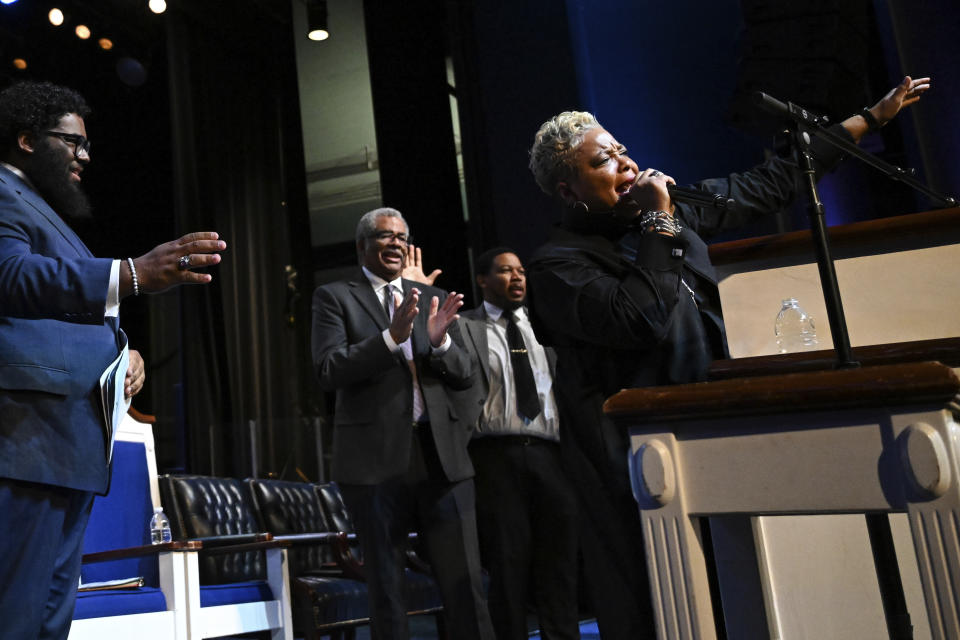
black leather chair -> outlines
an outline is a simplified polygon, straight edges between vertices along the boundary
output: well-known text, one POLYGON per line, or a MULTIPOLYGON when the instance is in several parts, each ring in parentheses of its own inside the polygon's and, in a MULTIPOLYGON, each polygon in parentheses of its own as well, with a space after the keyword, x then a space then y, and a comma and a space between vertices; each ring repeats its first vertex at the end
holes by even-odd
POLYGON ((338 533, 328 520, 312 485, 299 482, 265 479, 247 479, 261 530, 268 531, 278 540, 288 540, 294 543, 289 552, 294 628, 298 636, 313 638, 328 636, 334 639, 352 640, 356 627, 369 622, 367 588, 355 562, 344 562, 349 555, 347 535, 338 533))
POLYGON ((175 540, 198 540, 202 545, 199 561, 200 585, 198 594, 190 596, 189 634, 190 638, 205 638, 268 630, 273 640, 292 640, 293 636, 290 592, 285 548, 268 534, 260 532, 247 487, 237 479, 190 475, 179 476, 165 475, 159 479, 160 490, 175 540))
MULTIPOLYGON (((436 582, 430 573, 429 567, 412 548, 407 552, 408 566, 405 572, 406 584, 406 599, 408 615, 435 615, 439 638, 446 638, 442 604, 436 582)), ((328 520, 336 530, 348 534, 348 540, 355 540, 355 533, 352 521, 336 483, 320 484, 314 486, 328 520)), ((344 561, 348 563, 357 562, 362 573, 362 555, 357 544, 351 547, 351 557, 344 561)), ((415 543, 416 535, 411 533, 411 544, 415 543)))

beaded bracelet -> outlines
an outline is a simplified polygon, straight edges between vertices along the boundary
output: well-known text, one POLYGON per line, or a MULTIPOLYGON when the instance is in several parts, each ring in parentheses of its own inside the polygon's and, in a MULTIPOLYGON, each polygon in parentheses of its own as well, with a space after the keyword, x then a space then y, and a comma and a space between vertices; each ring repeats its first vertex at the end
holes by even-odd
POLYGON ((135 296, 139 296, 140 292, 139 283, 137 274, 133 259, 129 257, 126 259, 131 275, 133 291, 135 296))
POLYGON ((659 211, 647 211, 642 214, 640 220, 639 225, 643 233, 651 231, 658 233, 666 232, 676 236, 681 232, 682 227, 676 219, 666 211, 661 210, 659 211))

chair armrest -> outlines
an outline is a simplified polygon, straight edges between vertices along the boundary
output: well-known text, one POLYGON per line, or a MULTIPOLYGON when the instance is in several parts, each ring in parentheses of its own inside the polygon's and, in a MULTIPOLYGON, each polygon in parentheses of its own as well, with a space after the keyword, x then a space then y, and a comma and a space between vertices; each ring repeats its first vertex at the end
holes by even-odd
POLYGON ((275 536, 275 540, 284 541, 291 545, 298 546, 323 544, 331 547, 334 557, 336 567, 343 577, 361 581, 366 581, 363 565, 352 552, 350 543, 356 543, 357 539, 356 534, 343 532, 315 532, 317 533, 289 534, 275 536))
POLYGON ((292 543, 286 540, 276 540, 271 533, 248 534, 233 536, 219 536, 211 538, 199 538, 194 540, 204 541, 201 551, 204 555, 218 555, 291 547, 292 543), (213 542, 215 546, 208 546, 209 541, 213 542))
POLYGON ((221 555, 231 553, 237 553, 272 549, 279 548, 287 548, 292 545, 286 541, 268 540, 266 541, 226 546, 209 549, 202 549, 201 553, 208 555, 221 555))
POLYGON ((356 534, 339 532, 337 535, 336 542, 333 546, 334 553, 337 566, 342 572, 344 576, 356 580, 366 581, 364 566, 353 553, 351 547, 351 542, 356 542, 356 534))
POLYGON ((339 537, 346 535, 338 532, 317 532, 313 533, 289 534, 274 535, 273 540, 288 542, 293 546, 307 546, 321 544, 327 544, 329 545, 336 544, 339 537))
POLYGON ((363 565, 357 559, 350 549, 350 543, 356 541, 356 535, 352 533, 338 532, 314 532, 316 533, 286 534, 274 536, 274 541, 282 541, 294 546, 327 545, 331 547, 334 555, 335 565, 328 567, 331 572, 335 570, 344 577, 361 581, 365 580, 363 565))
POLYGON ((202 545, 195 541, 172 541, 174 542, 138 546, 84 554, 81 559, 82 563, 94 563, 149 555, 172 551, 198 551, 202 545))
POLYGON ((257 543, 272 540, 273 536, 269 533, 251 533, 247 534, 233 534, 191 538, 188 540, 201 543, 205 552, 219 547, 234 546, 244 544, 257 543))

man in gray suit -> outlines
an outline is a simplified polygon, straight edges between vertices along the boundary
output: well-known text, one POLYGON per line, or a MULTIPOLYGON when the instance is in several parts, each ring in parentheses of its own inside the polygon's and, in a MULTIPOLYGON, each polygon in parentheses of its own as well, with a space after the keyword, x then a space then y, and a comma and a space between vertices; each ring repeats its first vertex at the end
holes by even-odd
POLYGON ((501 247, 487 251, 477 259, 477 282, 483 294, 483 305, 464 313, 461 320, 468 350, 474 353, 481 367, 485 401, 470 451, 476 470, 477 504, 483 562, 490 573, 489 605, 498 640, 519 640, 527 637, 526 615, 529 592, 538 613, 543 639, 579 639, 576 577, 578 541, 576 500, 561 463, 559 420, 553 385, 556 357, 552 349, 541 347, 535 337, 525 310, 526 280, 523 266, 514 251, 501 247))
POLYGON ((475 386, 476 364, 464 349, 456 321, 463 296, 401 278, 410 240, 408 225, 396 209, 382 208, 366 213, 357 224, 356 242, 361 269, 351 278, 317 288, 313 301, 313 359, 323 390, 336 392, 332 471, 357 528, 368 576, 373 634, 380 640, 409 638, 404 595, 403 572, 408 531, 419 530, 440 589, 450 636, 459 640, 494 638, 482 587, 474 503, 473 469, 466 449, 479 403, 475 386))

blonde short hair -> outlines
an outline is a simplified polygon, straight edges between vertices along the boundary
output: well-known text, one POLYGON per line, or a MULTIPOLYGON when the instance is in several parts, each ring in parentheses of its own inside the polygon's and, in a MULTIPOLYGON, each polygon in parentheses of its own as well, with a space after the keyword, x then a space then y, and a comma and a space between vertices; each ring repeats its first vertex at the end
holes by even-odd
POLYGON ((592 113, 579 111, 565 111, 544 122, 536 133, 534 143, 530 150, 529 166, 539 187, 549 195, 554 195, 557 183, 576 174, 572 158, 573 152, 582 142, 585 134, 590 130, 601 126, 592 113))

